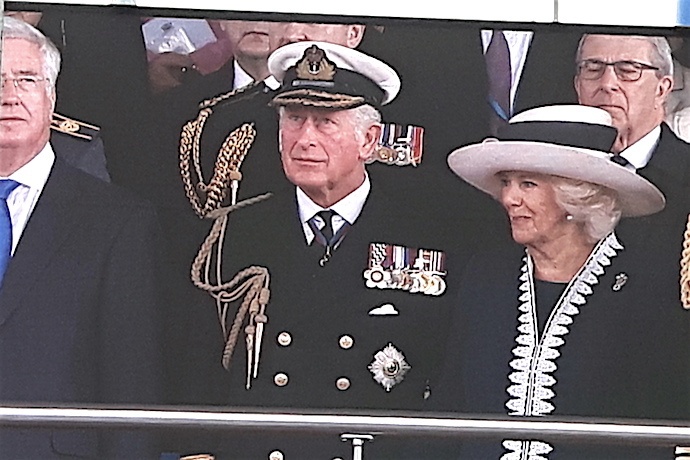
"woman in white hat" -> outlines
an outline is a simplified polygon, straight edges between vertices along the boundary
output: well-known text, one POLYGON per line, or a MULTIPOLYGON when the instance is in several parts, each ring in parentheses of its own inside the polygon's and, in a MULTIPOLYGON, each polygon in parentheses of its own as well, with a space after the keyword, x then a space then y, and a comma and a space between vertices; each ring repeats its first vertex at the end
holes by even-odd
MULTIPOLYGON (((514 117, 497 139, 457 149, 447 159, 452 170, 465 181, 496 198, 507 212, 512 238, 520 247, 497 249, 475 257, 466 270, 459 296, 442 382, 435 397, 438 405, 456 412, 519 416, 568 416, 653 418, 658 419, 687 418, 686 364, 673 352, 686 344, 672 341, 681 336, 672 308, 661 308, 662 296, 644 279, 651 268, 632 264, 614 230, 620 218, 650 215, 663 209, 666 201, 658 189, 608 152, 616 137, 609 114, 598 108, 579 106, 552 106, 533 109, 514 117)), ((513 438, 484 443, 464 442, 465 458, 543 459, 548 458, 665 458, 657 453, 673 454, 670 447, 649 451, 638 446, 629 450, 620 445, 603 453, 600 446, 567 444, 513 438)))

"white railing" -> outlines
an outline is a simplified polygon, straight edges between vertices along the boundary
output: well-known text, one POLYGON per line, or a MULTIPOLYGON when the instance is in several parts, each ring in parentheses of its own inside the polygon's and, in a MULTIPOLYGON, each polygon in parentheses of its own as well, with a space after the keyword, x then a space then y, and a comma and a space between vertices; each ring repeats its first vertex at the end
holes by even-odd
POLYGON ((403 436, 434 435, 446 437, 457 437, 492 434, 499 434, 503 436, 530 437, 540 436, 552 438, 584 439, 616 442, 621 441, 651 444, 690 444, 690 423, 643 420, 592 420, 542 417, 530 419, 486 417, 468 417, 463 415, 398 412, 389 412, 378 414, 350 411, 345 414, 314 412, 289 413, 284 410, 249 412, 241 410, 226 411, 212 410, 193 411, 176 408, 149 409, 100 407, 17 407, 1 406, 0 411, 0 426, 22 426, 43 427, 47 426, 105 428, 187 428, 231 430, 256 429, 271 429, 333 433, 351 432, 403 436))

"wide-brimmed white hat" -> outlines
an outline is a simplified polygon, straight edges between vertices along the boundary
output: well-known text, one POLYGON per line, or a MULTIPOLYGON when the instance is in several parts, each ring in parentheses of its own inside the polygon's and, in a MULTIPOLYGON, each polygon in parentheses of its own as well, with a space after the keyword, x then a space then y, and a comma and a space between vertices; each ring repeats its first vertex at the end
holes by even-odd
POLYGON ((305 41, 290 44, 279 48, 268 57, 268 68, 272 75, 282 84, 273 102, 277 105, 295 104, 331 108, 350 108, 365 104, 369 104, 377 108, 392 101, 400 90, 401 82, 397 72, 387 64, 380 60, 356 50, 340 45, 324 42, 305 41))
POLYGON ((451 169, 466 182, 496 198, 501 194, 501 182, 496 173, 507 171, 522 171, 557 176, 584 181, 608 187, 616 192, 623 216, 641 216, 656 213, 665 207, 665 198, 656 186, 633 171, 611 160, 614 156, 610 151, 617 134, 609 114, 603 109, 579 105, 554 105, 531 109, 514 116, 506 126, 499 131, 498 139, 489 138, 480 143, 458 148, 448 156, 448 163, 451 169))

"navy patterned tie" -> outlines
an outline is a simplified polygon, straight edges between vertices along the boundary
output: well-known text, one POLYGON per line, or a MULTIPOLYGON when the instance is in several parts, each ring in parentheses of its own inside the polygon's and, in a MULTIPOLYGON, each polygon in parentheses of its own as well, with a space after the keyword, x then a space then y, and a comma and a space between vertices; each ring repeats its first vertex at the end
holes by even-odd
POLYGON ((12 224, 9 209, 7 203, 8 195, 20 184, 15 181, 8 179, 0 180, 0 289, 4 275, 11 257, 12 239, 12 224))
POLYGON ((510 117, 510 100, 511 78, 510 53, 507 41, 502 30, 494 30, 488 47, 485 56, 489 88, 488 100, 491 110, 491 131, 494 136, 498 129, 507 122, 510 117))
POLYGON ((345 221, 340 229, 334 234, 333 232, 332 219, 337 213, 331 210, 325 210, 319 212, 307 222, 315 235, 315 242, 319 245, 325 248, 325 252, 322 258, 320 259, 319 263, 322 267, 330 260, 332 253, 341 243, 349 229, 350 225, 345 221), (319 216, 325 224, 320 230, 317 225, 316 216, 319 216))
POLYGON ((321 217, 325 224, 320 230, 321 234, 324 236, 326 243, 330 242, 331 238, 333 237, 332 218, 335 212, 331 210, 325 210, 317 213, 317 215, 321 217))

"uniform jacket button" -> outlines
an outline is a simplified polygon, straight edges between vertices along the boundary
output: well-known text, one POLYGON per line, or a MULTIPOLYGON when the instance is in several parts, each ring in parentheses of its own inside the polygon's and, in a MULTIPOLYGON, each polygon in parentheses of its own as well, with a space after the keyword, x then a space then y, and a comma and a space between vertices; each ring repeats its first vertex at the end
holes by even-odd
POLYGON ((284 455, 281 451, 277 450, 271 452, 268 457, 268 460, 284 460, 284 455))
POLYGON ((290 333, 286 331, 284 331, 279 334, 277 338, 278 344, 284 347, 286 347, 290 345, 292 341, 292 338, 290 333))
POLYGON ((284 373, 276 373, 274 377, 274 382, 276 386, 282 387, 288 384, 288 376, 284 373))
POLYGON ((336 380, 336 386, 339 390, 343 391, 348 390, 351 384, 349 379, 345 377, 342 377, 336 380))
POLYGON ((354 340, 351 336, 347 335, 342 335, 339 340, 339 344, 342 349, 349 349, 353 346, 354 342, 354 340))

